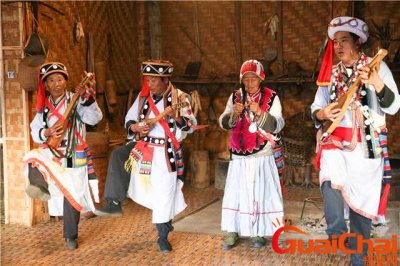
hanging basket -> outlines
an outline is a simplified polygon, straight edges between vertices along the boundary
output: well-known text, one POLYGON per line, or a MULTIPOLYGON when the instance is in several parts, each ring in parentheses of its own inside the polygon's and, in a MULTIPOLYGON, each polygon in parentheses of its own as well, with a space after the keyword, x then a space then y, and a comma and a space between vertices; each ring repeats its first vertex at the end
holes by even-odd
POLYGON ((47 57, 49 45, 48 43, 48 39, 45 35, 37 33, 38 32, 33 32, 29 37, 24 49, 24 53, 28 56, 39 55, 46 55, 47 57))

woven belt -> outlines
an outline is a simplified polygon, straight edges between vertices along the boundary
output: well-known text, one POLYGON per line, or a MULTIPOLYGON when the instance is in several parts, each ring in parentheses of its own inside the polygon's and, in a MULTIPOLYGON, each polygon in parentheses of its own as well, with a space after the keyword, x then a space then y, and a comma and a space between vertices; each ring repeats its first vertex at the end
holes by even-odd
POLYGON ((141 140, 143 141, 155 144, 161 144, 161 145, 165 143, 165 139, 163 138, 158 138, 152 137, 146 136, 148 137, 145 137, 141 140))

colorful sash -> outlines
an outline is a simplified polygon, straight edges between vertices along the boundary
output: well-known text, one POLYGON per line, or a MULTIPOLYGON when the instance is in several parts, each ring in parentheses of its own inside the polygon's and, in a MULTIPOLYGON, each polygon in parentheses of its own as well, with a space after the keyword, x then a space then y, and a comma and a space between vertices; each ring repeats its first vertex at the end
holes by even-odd
MULTIPOLYGON (((88 180, 97 179, 97 175, 96 175, 93 163, 93 160, 90 149, 87 143, 75 128, 73 128, 75 133, 75 136, 78 138, 82 145, 75 151, 75 157, 78 161, 77 167, 84 166, 83 158, 86 157, 86 161, 88 173, 88 180)), ((57 109, 49 102, 48 98, 46 98, 45 101, 46 106, 50 109, 52 115, 56 115, 59 119, 63 119, 63 117, 58 111, 60 107, 59 105, 57 109)), ((52 150, 53 154, 55 153, 52 150)), ((69 130, 71 129, 69 126, 69 130)), ((74 119, 75 121, 75 116, 74 119)))
POLYGON ((137 171, 139 162, 140 160, 139 170, 139 174, 140 182, 145 189, 150 188, 150 183, 149 178, 151 173, 152 161, 153 157, 154 149, 148 142, 142 141, 137 141, 131 151, 128 159, 125 163, 125 170, 129 173, 133 173, 137 171))

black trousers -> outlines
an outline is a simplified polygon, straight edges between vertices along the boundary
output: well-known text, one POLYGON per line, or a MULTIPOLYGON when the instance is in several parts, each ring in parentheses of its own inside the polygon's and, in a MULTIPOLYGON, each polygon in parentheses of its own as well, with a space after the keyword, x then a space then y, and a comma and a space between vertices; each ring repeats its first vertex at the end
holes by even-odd
MULTIPOLYGON (((78 236, 78 226, 80 218, 80 212, 75 209, 64 196, 63 211, 63 215, 64 225, 63 229, 65 238, 69 238, 76 239, 78 236)), ((48 185, 43 176, 38 169, 33 167, 29 163, 29 169, 28 176, 30 184, 35 186, 48 188, 48 185)))
POLYGON ((124 167, 125 162, 129 157, 130 152, 135 144, 134 142, 130 142, 125 145, 119 147, 112 152, 109 163, 108 168, 105 187, 104 198, 107 200, 113 200, 118 202, 122 202, 126 197, 127 191, 129 186, 130 178, 131 174, 126 171, 124 167))

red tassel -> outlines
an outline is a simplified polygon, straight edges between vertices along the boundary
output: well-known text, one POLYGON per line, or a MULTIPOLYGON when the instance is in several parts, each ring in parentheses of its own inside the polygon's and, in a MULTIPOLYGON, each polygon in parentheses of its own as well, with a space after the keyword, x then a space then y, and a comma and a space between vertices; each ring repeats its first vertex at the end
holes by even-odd
POLYGON ((280 181, 282 196, 284 196, 285 192, 284 183, 283 179, 281 180, 280 181))
POLYGON ((327 86, 330 84, 332 72, 333 58, 333 52, 334 54, 333 47, 333 42, 329 37, 325 53, 321 66, 317 80, 316 84, 319 86, 327 86))
POLYGON ((45 94, 45 89, 43 83, 43 82, 40 77, 40 73, 38 79, 39 79, 39 83, 37 97, 37 103, 36 108, 37 112, 42 112, 44 107, 46 95, 45 94))
POLYGON ((144 97, 142 96, 147 97, 149 95, 150 91, 148 84, 145 78, 146 77, 144 77, 143 76, 142 87, 141 91, 140 96, 144 97))
POLYGON ((378 215, 385 216, 386 214, 386 210, 388 198, 390 190, 390 184, 386 184, 380 200, 378 212, 378 215))

